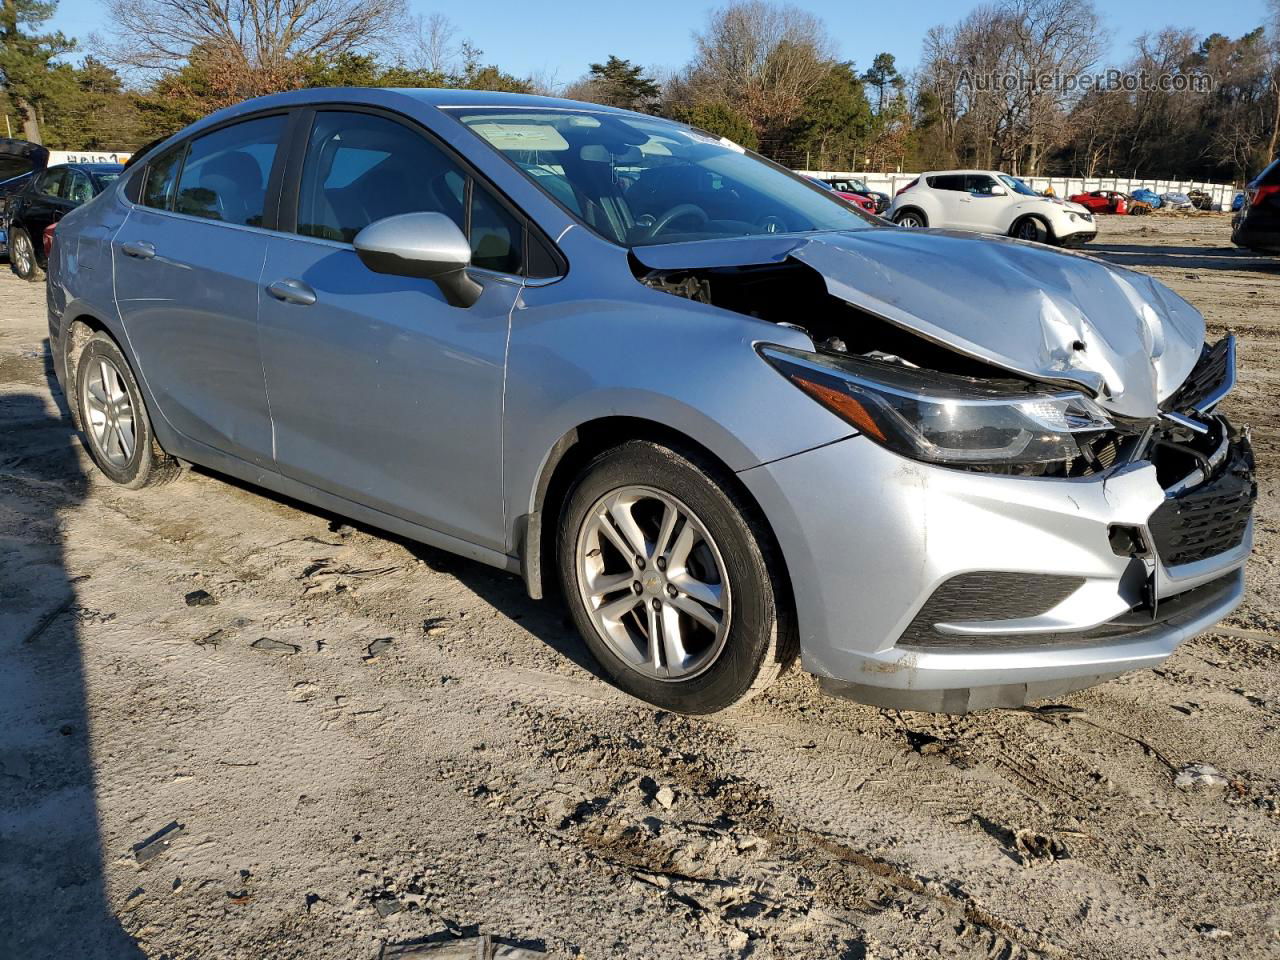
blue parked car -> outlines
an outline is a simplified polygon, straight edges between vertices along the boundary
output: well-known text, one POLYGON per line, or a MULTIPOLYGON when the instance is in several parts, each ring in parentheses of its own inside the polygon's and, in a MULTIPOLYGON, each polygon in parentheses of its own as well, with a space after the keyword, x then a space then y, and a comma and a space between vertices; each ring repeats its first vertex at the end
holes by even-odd
POLYGON ((1131 196, 1135 200, 1150 204, 1154 208, 1159 208, 1163 206, 1164 202, 1160 195, 1150 190, 1144 188, 1140 188, 1132 192, 1131 196))

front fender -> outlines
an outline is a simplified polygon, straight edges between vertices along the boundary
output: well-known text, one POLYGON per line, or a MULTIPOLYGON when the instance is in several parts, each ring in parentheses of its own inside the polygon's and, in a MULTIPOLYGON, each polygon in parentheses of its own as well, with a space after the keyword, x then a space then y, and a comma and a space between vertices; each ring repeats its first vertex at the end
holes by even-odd
POLYGON ((504 498, 510 548, 518 544, 521 518, 534 511, 540 477, 562 439, 586 423, 612 417, 650 421, 685 436, 710 451, 731 470, 739 471, 849 436, 854 431, 781 377, 756 353, 755 344, 764 341, 811 349, 811 340, 798 331, 651 290, 632 277, 622 250, 613 262, 591 271, 576 268, 584 258, 570 253, 575 269, 563 281, 547 286, 525 288, 512 314, 503 428, 504 498))

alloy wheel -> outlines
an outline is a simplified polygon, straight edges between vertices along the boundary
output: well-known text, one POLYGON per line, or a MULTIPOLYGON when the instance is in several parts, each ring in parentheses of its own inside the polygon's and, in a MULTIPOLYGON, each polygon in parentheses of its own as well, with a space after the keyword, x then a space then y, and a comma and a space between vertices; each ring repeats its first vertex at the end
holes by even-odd
POLYGON ((912 214, 907 214, 896 221, 899 226, 906 228, 922 228, 923 224, 918 217, 912 214))
POLYGON ((119 468, 126 467, 133 455, 136 442, 133 406, 121 372, 111 360, 99 356, 91 359, 92 366, 87 375, 85 403, 88 433, 97 451, 112 465, 119 468))
POLYGON ((625 664, 647 677, 669 681, 687 680, 712 666, 723 648, 731 620, 731 595, 722 554, 704 524, 686 505, 668 494, 646 486, 625 486, 601 496, 587 513, 577 539, 575 561, 580 597, 599 636, 625 664))
POLYGON ((34 255, 30 240, 25 233, 17 233, 12 239, 13 257, 19 273, 24 277, 29 276, 34 270, 34 255))

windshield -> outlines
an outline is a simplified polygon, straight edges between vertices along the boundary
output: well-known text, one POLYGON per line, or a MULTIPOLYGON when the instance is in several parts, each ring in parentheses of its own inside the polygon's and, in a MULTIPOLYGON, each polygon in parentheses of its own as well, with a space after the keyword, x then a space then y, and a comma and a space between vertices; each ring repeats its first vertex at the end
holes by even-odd
POLYGON ((458 120, 515 164, 536 185, 607 240, 630 246, 760 234, 864 229, 874 223, 829 192, 732 143, 681 125, 655 118, 552 109, 468 108, 454 113, 458 120))
POLYGON ((101 192, 110 184, 116 181, 121 174, 117 172, 108 172, 106 173, 94 173, 93 179, 97 192, 101 192))
POLYGON ((1003 174, 999 174, 1001 181, 1010 189, 1019 194, 1034 197, 1039 197, 1039 194, 1018 178, 1003 174))

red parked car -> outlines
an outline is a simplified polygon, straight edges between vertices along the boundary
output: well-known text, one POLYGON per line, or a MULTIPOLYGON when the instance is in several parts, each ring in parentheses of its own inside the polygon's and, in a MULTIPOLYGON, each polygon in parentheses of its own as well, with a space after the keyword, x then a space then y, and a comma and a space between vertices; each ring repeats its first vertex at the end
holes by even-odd
POLYGON ((870 214, 876 214, 876 202, 869 197, 854 193, 845 192, 837 189, 828 182, 806 174, 805 178, 816 185, 840 197, 847 202, 870 214))
POLYGON ((1102 213, 1123 215, 1128 212, 1129 198, 1124 194, 1116 191, 1106 190, 1099 190, 1090 192, 1077 194, 1070 197, 1070 201, 1084 206, 1093 213, 1097 214, 1102 213))

